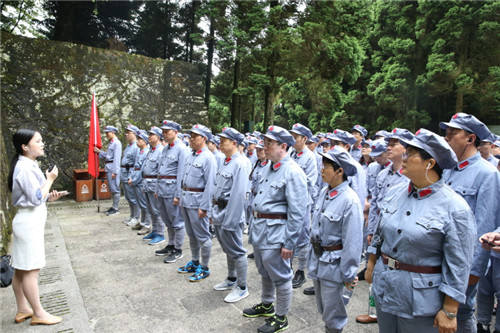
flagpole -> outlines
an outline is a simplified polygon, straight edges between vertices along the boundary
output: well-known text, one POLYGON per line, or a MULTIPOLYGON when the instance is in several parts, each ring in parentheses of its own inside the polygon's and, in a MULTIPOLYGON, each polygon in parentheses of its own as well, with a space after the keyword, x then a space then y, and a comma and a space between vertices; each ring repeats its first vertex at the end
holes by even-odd
POLYGON ((99 173, 99 160, 98 153, 95 153, 95 161, 97 172, 97 177, 95 177, 95 187, 97 202, 97 212, 100 213, 100 203, 98 183, 99 173))

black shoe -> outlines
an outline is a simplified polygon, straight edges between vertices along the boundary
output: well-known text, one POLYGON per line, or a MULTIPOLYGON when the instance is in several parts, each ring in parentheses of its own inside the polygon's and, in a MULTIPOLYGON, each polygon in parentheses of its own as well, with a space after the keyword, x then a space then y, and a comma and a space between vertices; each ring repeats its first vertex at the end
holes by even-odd
POLYGON ((164 259, 164 263, 172 263, 182 258, 183 258, 182 250, 179 250, 175 249, 164 259))
POLYGON ((366 268, 365 268, 357 274, 358 279, 359 281, 363 281, 365 280, 365 276, 366 268))
POLYGON ((270 317, 274 315, 275 313, 274 306, 275 305, 271 304, 266 307, 263 303, 255 304, 252 308, 248 308, 243 310, 243 315, 246 317, 254 318, 255 317, 263 316, 270 317))
POLYGON ((306 288, 305 288, 303 292, 306 295, 315 295, 315 291, 314 286, 306 288))
POLYGON ((104 212, 105 213, 107 214, 108 213, 112 211, 113 210, 115 209, 112 207, 109 208, 109 209, 104 212))
POLYGON ((215 229, 213 225, 209 225, 209 231, 211 235, 211 238, 215 238, 216 236, 215 229))
POLYGON ((106 215, 109 216, 115 215, 119 214, 119 210, 112 208, 106 212, 106 215))
POLYGON ((304 271, 298 270, 297 270, 294 277, 292 281, 292 287, 294 288, 298 288, 302 286, 305 283, 306 279, 304 275, 304 271))
POLYGON ((249 259, 255 259, 254 253, 250 253, 247 257, 249 259))
POLYGON ((489 325, 484 325, 478 322, 477 325, 477 333, 490 333, 490 329, 489 325))
POLYGON ((174 245, 167 245, 165 248, 155 251, 155 254, 158 256, 168 256, 173 250, 174 252, 174 245))
POLYGON ((287 317, 286 315, 282 316, 279 316, 275 315, 265 320, 266 324, 258 328, 258 332, 261 333, 270 333, 283 331, 287 329, 288 327, 288 322, 287 317))

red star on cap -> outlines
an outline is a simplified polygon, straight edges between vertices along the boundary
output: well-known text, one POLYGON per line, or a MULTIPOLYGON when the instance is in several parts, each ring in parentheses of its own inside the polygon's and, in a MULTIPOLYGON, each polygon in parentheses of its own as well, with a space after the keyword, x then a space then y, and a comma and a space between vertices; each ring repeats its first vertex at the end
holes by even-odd
POLYGON ((274 126, 270 126, 268 129, 269 131, 273 131, 274 130, 274 126))
POLYGON ((295 129, 298 125, 299 124, 294 124, 293 128, 294 127, 295 129))
POLYGON ((198 125, 193 126, 196 128, 197 128, 200 126, 198 125))
POLYGON ((372 149, 376 149, 376 146, 372 146, 372 149))
POLYGON ((334 130, 334 134, 337 134, 338 131, 336 130, 338 129, 334 130))
POLYGON ((421 132, 421 129, 420 129, 414 134, 417 135, 421 132))
POLYGON ((162 123, 167 124, 169 122, 166 120, 162 123))
POLYGON ((458 117, 458 113, 456 114, 452 117, 452 119, 456 119, 458 117))
POLYGON ((396 128, 394 128, 392 132, 392 133, 396 133, 396 128))

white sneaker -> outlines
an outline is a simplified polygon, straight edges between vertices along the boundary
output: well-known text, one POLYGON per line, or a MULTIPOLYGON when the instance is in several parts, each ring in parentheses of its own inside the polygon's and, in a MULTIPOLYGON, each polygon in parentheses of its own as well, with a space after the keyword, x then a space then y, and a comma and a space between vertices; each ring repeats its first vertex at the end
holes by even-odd
POLYGON ((132 226, 131 227, 136 225, 139 221, 139 220, 134 217, 132 218, 131 218, 129 222, 127 224, 128 226, 132 226))
POLYGON ((229 290, 233 289, 236 284, 236 282, 233 282, 227 279, 224 280, 224 281, 214 286, 214 289, 220 291, 225 290, 229 290))
POLYGON ((250 227, 246 227, 243 232, 244 234, 248 234, 249 228, 250 227))
POLYGON ((243 290, 238 286, 235 286, 229 294, 225 297, 224 301, 230 303, 236 302, 249 296, 248 287, 243 290))
POLYGON ((128 217, 122 221, 123 223, 129 225, 127 224, 131 221, 132 217, 128 217))

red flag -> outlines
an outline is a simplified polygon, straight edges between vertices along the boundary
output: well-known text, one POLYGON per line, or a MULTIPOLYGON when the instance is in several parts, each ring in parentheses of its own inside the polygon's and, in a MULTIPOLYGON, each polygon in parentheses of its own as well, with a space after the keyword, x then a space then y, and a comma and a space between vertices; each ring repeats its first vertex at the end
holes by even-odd
POLYGON ((94 92, 92 99, 90 122, 89 149, 88 147, 88 170, 89 174, 96 178, 98 177, 99 167, 99 159, 97 155, 94 151, 94 147, 102 148, 102 145, 100 132, 98 111, 97 106, 95 100, 95 94, 94 92))

